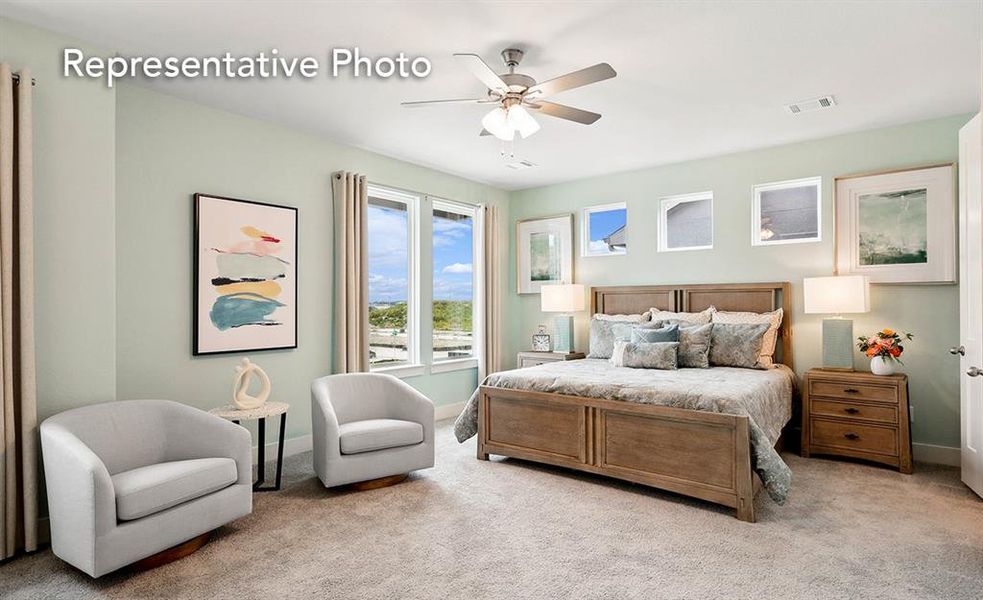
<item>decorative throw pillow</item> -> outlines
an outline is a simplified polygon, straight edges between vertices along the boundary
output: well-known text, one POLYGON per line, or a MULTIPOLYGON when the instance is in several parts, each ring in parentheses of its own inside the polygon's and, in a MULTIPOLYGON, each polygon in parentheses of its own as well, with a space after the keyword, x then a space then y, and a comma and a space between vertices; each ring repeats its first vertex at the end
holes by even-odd
POLYGON ((646 323, 650 321, 651 317, 651 311, 647 311, 639 314, 618 314, 612 315, 597 313, 593 317, 599 320, 608 321, 631 322, 646 323))
POLYGON ((774 355, 777 342, 778 333, 783 317, 783 309, 780 308, 774 311, 762 313, 716 311, 712 317, 712 322, 717 323, 740 324, 768 324, 769 328, 764 337, 758 361, 761 366, 771 366, 774 361, 774 355))
POLYGON ((712 330, 715 326, 711 323, 703 325, 685 326, 680 327, 678 331, 679 335, 678 366, 682 368, 709 368, 709 353, 711 345, 712 330))
POLYGON ((709 356, 709 363, 714 366, 726 366, 750 368, 767 368, 758 362, 764 337, 769 328, 768 324, 736 324, 714 323, 712 329, 709 356))
POLYGON ((629 341, 631 337, 631 329, 638 321, 617 321, 602 319, 598 319, 598 314, 591 318, 590 326, 589 349, 588 358, 601 358, 606 359, 611 357, 615 340, 629 341))
POLYGON ((678 342, 638 343, 619 341, 615 341, 612 355, 610 361, 615 366, 634 368, 643 368, 669 370, 677 369, 677 356, 678 342))
POLYGON ((632 329, 631 336, 631 342, 657 343, 658 342, 674 342, 679 341, 679 325, 672 324, 657 328, 636 326, 632 329))
POLYGON ((714 312, 716 311, 715 307, 711 306, 700 312, 678 312, 664 311, 654 308, 650 309, 651 321, 664 321, 675 320, 700 325, 710 323, 714 312))

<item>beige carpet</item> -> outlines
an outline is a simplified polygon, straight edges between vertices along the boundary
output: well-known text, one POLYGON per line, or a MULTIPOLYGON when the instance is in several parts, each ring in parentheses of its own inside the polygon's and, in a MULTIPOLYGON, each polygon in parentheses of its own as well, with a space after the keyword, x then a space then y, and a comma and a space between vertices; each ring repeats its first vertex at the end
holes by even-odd
POLYGON ((725 509, 640 487, 512 460, 480 462, 474 458, 474 440, 458 446, 446 422, 438 428, 437 466, 391 488, 359 493, 336 493, 325 490, 312 473, 309 453, 287 459, 283 492, 256 494, 254 514, 223 529, 196 555, 142 574, 115 573, 94 582, 45 551, 0 565, 0 596, 6 600, 26 598, 440 598, 781 598, 919 598, 978 599, 983 597, 983 502, 959 483, 956 469, 919 465, 913 477, 863 465, 785 455, 795 476, 789 505, 780 508, 761 495, 757 496, 758 524, 740 523, 725 509))

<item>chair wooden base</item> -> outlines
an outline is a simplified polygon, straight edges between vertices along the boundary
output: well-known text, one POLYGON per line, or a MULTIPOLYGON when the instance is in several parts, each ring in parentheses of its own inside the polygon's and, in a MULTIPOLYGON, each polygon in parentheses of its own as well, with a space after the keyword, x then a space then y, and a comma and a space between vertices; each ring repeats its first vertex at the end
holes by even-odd
POLYGON ((382 488, 398 484, 404 481, 408 478, 408 474, 399 474, 370 480, 366 481, 353 483, 348 486, 351 489, 357 491, 365 491, 382 488))
POLYGON ((208 542, 212 533, 209 531, 187 541, 131 564, 128 569, 132 571, 143 571, 153 569, 175 561, 194 553, 208 542))

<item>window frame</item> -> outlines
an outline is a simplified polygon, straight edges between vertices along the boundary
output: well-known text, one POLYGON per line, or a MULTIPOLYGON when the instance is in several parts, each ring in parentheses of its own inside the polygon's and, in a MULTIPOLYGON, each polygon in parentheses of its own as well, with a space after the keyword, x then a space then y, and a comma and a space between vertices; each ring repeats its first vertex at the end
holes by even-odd
MULTIPOLYGON (((476 368, 479 364, 479 336, 477 331, 481 310, 479 295, 481 291, 480 281, 483 268, 479 266, 479 260, 483 262, 483 224, 479 218, 479 206, 434 196, 427 196, 430 200, 430 219, 432 224, 435 209, 470 216, 472 221, 472 356, 460 358, 437 360, 433 359, 433 332, 431 328, 430 347, 431 351, 430 372, 434 374, 476 368)), ((434 252, 431 234, 431 266, 430 270, 432 279, 434 252)), ((431 278, 431 311, 434 300, 433 282, 431 278)))
POLYGON ((752 188, 751 243, 752 247, 821 242, 823 225, 822 214, 823 197, 822 192, 822 176, 809 177, 761 184, 755 184, 752 188), (815 237, 772 241, 760 239, 761 225, 761 192, 807 187, 814 185, 816 189, 816 199, 817 233, 815 237))
POLYGON ((713 212, 714 202, 714 195, 713 190, 668 196, 660 198, 660 205, 658 221, 658 243, 657 252, 671 252, 701 250, 712 250, 714 246, 714 240, 715 228, 713 212), (684 203, 710 200, 710 244, 701 246, 668 247, 668 211, 684 203))
POLYGON ((580 233, 581 257, 599 257, 626 256, 628 253, 628 210, 627 203, 624 201, 584 207, 581 212, 581 231, 580 233), (625 250, 621 252, 591 252, 590 247, 590 215, 597 212, 606 212, 621 209, 625 209, 625 250))
POLYGON ((423 195, 378 184, 369 183, 366 191, 368 199, 373 197, 403 204, 407 206, 407 349, 408 355, 406 364, 376 367, 369 365, 369 372, 387 373, 401 377, 425 374, 425 366, 422 362, 420 350, 420 319, 419 285, 420 277, 419 244, 419 220, 418 215, 423 195))

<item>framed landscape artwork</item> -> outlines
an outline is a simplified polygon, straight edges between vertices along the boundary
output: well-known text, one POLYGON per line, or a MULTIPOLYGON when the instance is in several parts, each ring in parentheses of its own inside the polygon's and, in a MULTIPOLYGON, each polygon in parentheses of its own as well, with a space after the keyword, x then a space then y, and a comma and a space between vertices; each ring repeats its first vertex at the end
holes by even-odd
POLYGON ((573 283, 573 218, 572 214, 519 221, 516 226, 517 260, 517 290, 519 294, 538 294, 543 284, 573 283))
POLYGON ((955 164, 934 166, 836 178, 836 257, 837 273, 867 275, 872 283, 955 283, 957 277, 955 164))
POLYGON ((198 355, 263 350, 297 348, 297 228, 298 212, 296 208, 195 193, 194 304, 193 354, 198 355))

